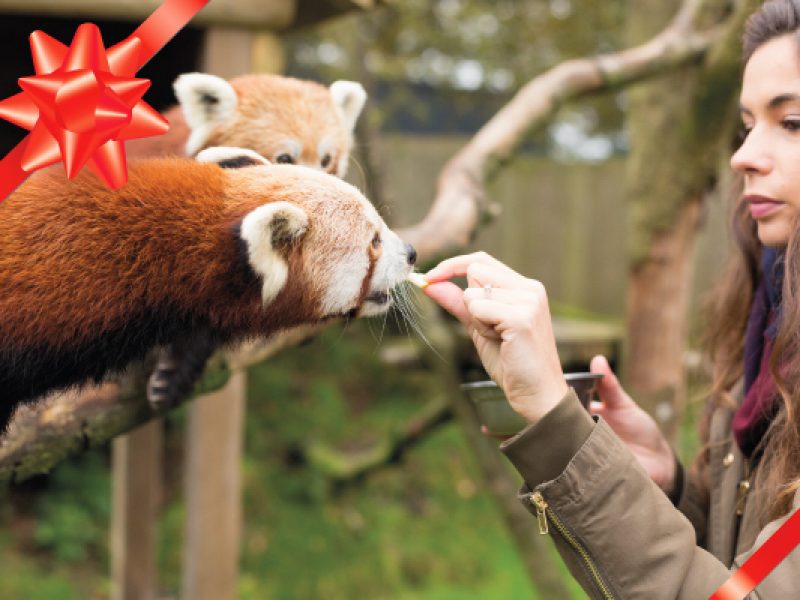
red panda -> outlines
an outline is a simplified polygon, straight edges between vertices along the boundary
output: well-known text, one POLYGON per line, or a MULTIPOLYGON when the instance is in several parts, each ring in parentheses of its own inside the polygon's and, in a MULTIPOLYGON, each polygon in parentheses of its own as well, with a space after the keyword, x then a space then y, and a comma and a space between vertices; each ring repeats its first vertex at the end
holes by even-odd
MULTIPOLYGON (((347 171, 355 124, 366 100, 366 93, 360 84, 350 81, 335 81, 329 88, 315 82, 267 74, 252 74, 235 78, 230 81, 205 73, 187 73, 178 77, 172 86, 180 104, 164 113, 171 127, 166 135, 126 142, 128 156, 193 155, 210 146, 243 147, 251 149, 275 163, 303 165, 343 177, 347 171)), ((147 392, 150 402, 157 405, 174 403, 191 391, 192 382, 214 348, 212 343, 194 338, 184 342, 180 341, 162 350, 149 382, 147 392)))
POLYGON ((379 314, 389 308, 392 288, 405 279, 415 260, 415 252, 392 232, 357 189, 338 178, 304 167, 269 164, 251 150, 208 149, 196 161, 174 157, 130 162, 128 184, 114 193, 91 175, 82 174, 69 183, 58 170, 41 170, 0 204, 0 325, 0 428, 4 428, 15 406, 54 390, 96 381, 144 357, 154 347, 189 341, 199 335, 213 347, 337 317, 379 314))
POLYGON ((178 77, 173 85, 179 104, 164 113, 170 124, 170 129, 165 135, 126 142, 126 151, 131 158, 170 155, 194 155, 204 148, 215 146, 242 147, 251 149, 274 163, 297 164, 314 168, 342 177, 346 174, 352 142, 352 132, 366 100, 366 94, 362 86, 356 82, 339 80, 327 87, 312 81, 274 75, 254 74, 237 77, 229 82, 219 77, 203 73, 187 73, 178 77))

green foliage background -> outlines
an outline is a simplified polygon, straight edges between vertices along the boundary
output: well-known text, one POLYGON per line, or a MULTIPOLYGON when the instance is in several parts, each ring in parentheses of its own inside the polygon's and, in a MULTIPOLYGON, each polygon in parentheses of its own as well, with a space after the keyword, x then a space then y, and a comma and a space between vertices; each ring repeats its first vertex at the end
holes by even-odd
MULTIPOLYGON (((440 387, 428 370, 412 371, 388 368, 377 359, 381 347, 393 340, 389 333, 380 338, 377 323, 356 322, 343 329, 331 329, 307 346, 288 351, 250 371, 244 474, 244 516, 239 597, 243 599, 284 598, 421 598, 436 599, 537 598, 490 496, 482 489, 478 474, 458 425, 446 424, 409 452, 400 464, 390 465, 351 485, 334 485, 323 475, 299 459, 301 447, 309 440, 323 440, 345 451, 367 446, 418 410, 440 387)), ((0 517, 0 598, 46 600, 108 597, 108 536, 110 484, 107 449, 97 449, 58 466, 50 475, 13 490, 6 496, 0 517)), ((183 410, 168 417, 167 430, 166 494, 160 526, 159 567, 163 594, 179 595, 184 513, 181 491, 182 432, 183 410)), ((574 585, 576 599, 584 597, 574 585)))

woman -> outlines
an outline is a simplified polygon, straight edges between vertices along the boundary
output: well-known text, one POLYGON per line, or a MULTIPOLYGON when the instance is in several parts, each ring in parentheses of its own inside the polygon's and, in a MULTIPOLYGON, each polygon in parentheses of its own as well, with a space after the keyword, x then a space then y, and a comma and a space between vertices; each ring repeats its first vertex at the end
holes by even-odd
MULTIPOLYGON (((692 472, 684 472, 652 419, 624 392, 602 356, 592 360, 591 371, 605 373, 591 419, 564 381, 555 346, 545 290, 540 283, 523 277, 484 253, 447 259, 429 272, 427 294, 467 326, 488 374, 503 388, 512 407, 531 424, 500 447, 526 480, 520 497, 539 520, 540 531, 550 533, 574 576, 593 598, 706 598, 800 506, 800 335, 800 227, 796 226, 800 208, 800 0, 770 0, 748 20, 745 37, 741 115, 746 136, 730 164, 743 177, 744 192, 735 210, 734 231, 740 250, 718 292, 710 338, 710 353, 714 365, 712 397, 703 429, 705 448, 692 472), (447 279, 466 275, 470 287, 462 291, 447 279)), ((800 598, 800 546, 779 564, 756 589, 759 598, 800 598)))

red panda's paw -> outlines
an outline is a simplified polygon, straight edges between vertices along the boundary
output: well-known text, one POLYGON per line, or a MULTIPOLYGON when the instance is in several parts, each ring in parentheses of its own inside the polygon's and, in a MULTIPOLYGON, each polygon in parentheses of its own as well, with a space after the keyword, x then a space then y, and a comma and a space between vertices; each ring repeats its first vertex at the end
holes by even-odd
POLYGON ((173 382, 174 378, 174 369, 170 368, 175 364, 166 350, 161 355, 155 369, 149 378, 147 386, 147 399, 152 409, 157 412, 162 412, 178 404, 182 399, 182 395, 177 392, 176 387, 173 382))
POLYGON ((160 351, 158 360, 154 370, 149 378, 147 386, 147 397, 152 409, 157 412, 165 411, 181 403, 190 396, 205 367, 207 360, 216 349, 217 345, 209 336, 198 334, 176 342, 160 351))

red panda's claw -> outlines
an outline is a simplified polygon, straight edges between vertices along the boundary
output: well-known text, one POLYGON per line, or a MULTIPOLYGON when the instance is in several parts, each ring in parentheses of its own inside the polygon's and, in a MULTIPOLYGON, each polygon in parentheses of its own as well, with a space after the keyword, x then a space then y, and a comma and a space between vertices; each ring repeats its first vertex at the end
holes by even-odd
POLYGON ((207 360, 218 346, 212 337, 204 330, 199 330, 174 342, 161 350, 155 368, 148 381, 147 396, 152 409, 159 412, 172 408, 191 396, 196 383, 201 375, 207 360))
POLYGON ((147 390, 147 397, 152 409, 158 411, 168 408, 175 403, 175 399, 171 397, 169 390, 169 379, 165 377, 162 371, 158 369, 152 373, 148 381, 147 390))

